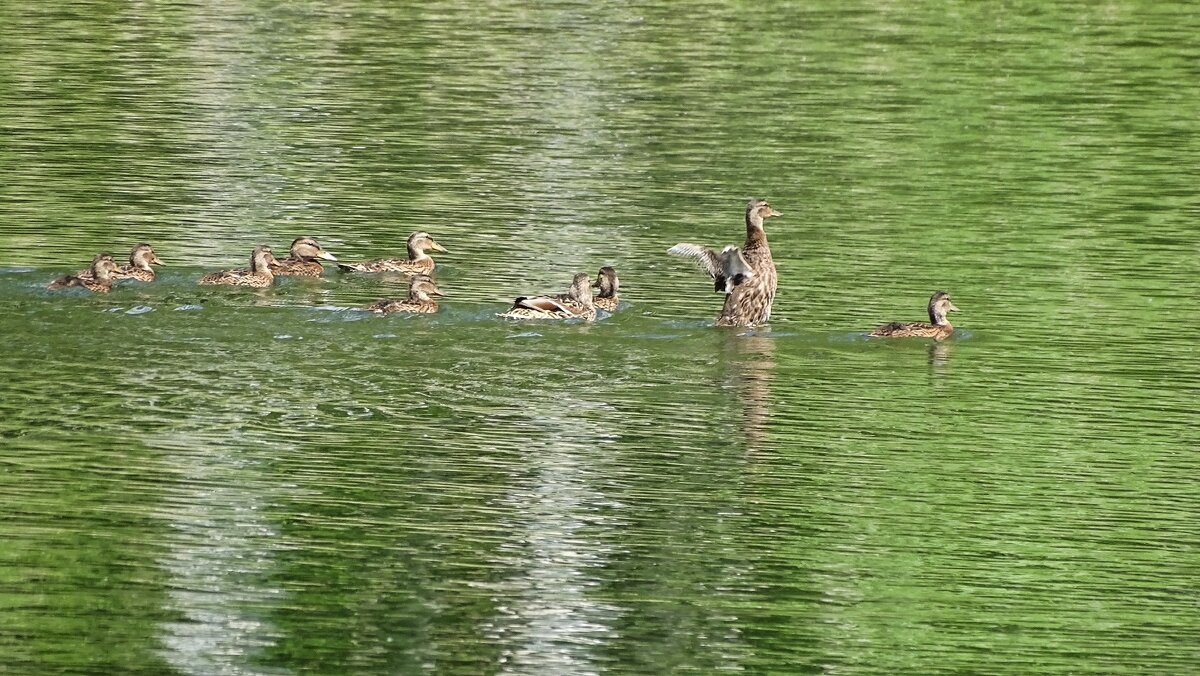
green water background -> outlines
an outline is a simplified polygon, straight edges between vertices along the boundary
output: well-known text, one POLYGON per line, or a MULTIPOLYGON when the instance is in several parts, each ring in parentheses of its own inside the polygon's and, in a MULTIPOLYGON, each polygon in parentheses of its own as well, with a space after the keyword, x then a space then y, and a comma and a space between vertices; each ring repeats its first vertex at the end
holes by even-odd
POLYGON ((2 3, 0 9, 0 669, 20 673, 886 673, 1186 673, 1200 669, 1200 497, 1197 456, 1200 122, 1200 12, 1184 3, 402 3, 2 3), (394 254, 412 230, 429 229, 452 253, 438 256, 444 307, 436 317, 367 317, 353 308, 405 290, 402 280, 329 274, 322 280, 287 279, 267 292, 196 287, 201 272, 243 265, 252 246, 312 234, 343 260, 394 254), (694 268, 663 253, 675 242, 737 243, 747 197, 767 197, 785 216, 768 224, 781 284, 770 328, 747 334, 710 327, 721 300, 694 268), (493 317, 515 294, 554 290, 606 263, 621 272, 624 309, 595 325, 520 325, 493 317), (99 296, 45 291, 49 279, 144 240, 168 263, 157 282, 99 296), (868 341, 863 334, 880 321, 921 319, 930 292, 952 292, 959 334, 946 344, 868 341))

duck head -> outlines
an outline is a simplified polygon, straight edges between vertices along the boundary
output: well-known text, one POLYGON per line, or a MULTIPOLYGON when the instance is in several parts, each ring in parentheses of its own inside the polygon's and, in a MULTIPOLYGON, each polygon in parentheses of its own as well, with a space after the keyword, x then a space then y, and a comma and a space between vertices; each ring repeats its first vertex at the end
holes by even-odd
POLYGON ((110 253, 101 253, 93 258, 90 267, 93 277, 97 280, 107 280, 111 278, 111 274, 117 269, 117 264, 110 253))
POLYGON ((151 265, 165 265, 162 261, 158 259, 151 245, 144 243, 140 243, 135 246, 130 253, 129 260, 131 266, 136 269, 151 270, 151 265))
POLYGON ((433 302, 433 297, 444 297, 445 295, 436 285, 436 284, 430 276, 424 274, 414 275, 410 283, 409 292, 409 301, 414 302, 433 302))
POLYGON ((928 309, 930 320, 934 325, 939 325, 948 324, 946 317, 947 312, 956 312, 960 310, 952 302, 948 293, 943 291, 936 291, 929 300, 928 309))
POLYGON ((747 226, 759 229, 763 227, 764 220, 768 218, 781 216, 782 214, 772 208, 766 200, 751 198, 747 204, 746 211, 746 220, 747 226))
POLYGON ((610 266, 605 266, 599 269, 594 285, 599 291, 598 296, 604 298, 612 297, 616 295, 619 289, 619 281, 614 268, 610 266))
POLYGON ((407 244, 410 259, 414 260, 426 254, 425 251, 430 250, 441 252, 446 252, 448 251, 439 244, 427 232, 421 231, 417 231, 408 237, 407 244))
POLYGON ((568 292, 569 296, 579 302, 585 307, 591 307, 594 303, 594 299, 588 275, 585 273, 578 273, 574 275, 572 284, 568 292))
POLYGON ((251 257, 251 272, 261 274, 265 273, 269 275, 272 274, 271 269, 272 264, 277 266, 278 262, 269 246, 265 245, 259 245, 254 248, 251 257))
POLYGON ((314 238, 305 236, 295 239, 292 243, 290 249, 290 256, 295 259, 305 261, 311 261, 315 259, 321 259, 333 261, 337 260, 335 256, 323 250, 319 243, 314 238))

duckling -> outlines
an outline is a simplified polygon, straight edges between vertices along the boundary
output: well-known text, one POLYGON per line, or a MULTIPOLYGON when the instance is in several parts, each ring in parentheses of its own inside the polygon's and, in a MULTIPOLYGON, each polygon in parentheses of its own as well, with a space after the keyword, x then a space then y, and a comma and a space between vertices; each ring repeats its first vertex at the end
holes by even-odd
POLYGON ((198 282, 203 285, 232 285, 258 287, 268 287, 273 284, 274 276, 270 266, 278 263, 269 246, 259 245, 254 248, 250 260, 251 266, 249 270, 243 269, 229 270, 211 273, 202 277, 198 282))
POLYGON ((614 268, 610 266, 604 266, 599 269, 594 285, 599 289, 599 293, 594 297, 594 303, 596 307, 611 313, 616 311, 619 303, 619 281, 614 268))
MULTIPOLYGON (((156 255, 151 246, 145 243, 141 243, 134 246, 129 256, 129 264, 116 267, 112 274, 113 280, 126 279, 134 279, 138 281, 149 282, 155 280, 155 272, 150 265, 165 265, 156 255)), ((76 276, 82 279, 94 279, 90 268, 76 273, 76 276)))
POLYGON ((946 317, 947 312, 956 312, 960 310, 952 303, 948 293, 943 291, 936 291, 930 298, 928 304, 928 313, 931 323, 904 323, 894 322, 880 326, 871 332, 869 336, 880 337, 927 337, 939 342, 946 339, 954 332, 954 328, 946 317))
POLYGON ((111 291, 113 284, 112 274, 118 266, 110 253, 101 253, 94 257, 89 268, 90 276, 86 278, 76 275, 67 275, 54 280, 46 287, 52 290, 75 287, 81 287, 93 292, 104 293, 111 291))
POLYGON ((324 269, 318 259, 336 261, 336 257, 322 249, 318 242, 313 237, 300 237, 293 241, 290 248, 290 256, 272 266, 272 271, 275 275, 290 276, 320 277, 324 269))
POLYGON ((696 259, 701 266, 714 279, 714 291, 725 293, 725 303, 715 323, 720 326, 753 326, 769 321, 777 284, 777 274, 763 225, 766 219, 783 215, 771 207, 766 200, 752 199, 747 204, 745 218, 747 236, 743 247, 728 246, 719 253, 701 245, 681 243, 668 250, 669 254, 696 259))
POLYGON ((408 259, 385 259, 373 260, 356 263, 339 263, 338 267, 344 271, 371 272, 397 272, 415 274, 432 272, 435 267, 435 261, 426 253, 427 249, 442 252, 448 252, 427 233, 423 231, 418 231, 409 236, 407 241, 408 259))
POLYGON ((389 299, 381 300, 366 308, 368 311, 380 314, 399 312, 412 313, 435 313, 438 309, 438 303, 431 297, 436 296, 441 297, 446 295, 439 290, 430 276, 424 274, 420 274, 413 277, 410 283, 408 295, 406 300, 389 299))
POLYGON ((514 319, 564 319, 579 318, 588 321, 594 320, 596 316, 596 308, 588 277, 585 273, 576 273, 568 294, 553 296, 517 297, 512 307, 507 311, 496 316, 514 319))
POLYGON ((151 245, 144 243, 139 243, 131 251, 128 265, 119 267, 113 274, 114 279, 134 279, 138 281, 149 282, 155 280, 156 274, 151 265, 165 265, 156 255, 151 245))

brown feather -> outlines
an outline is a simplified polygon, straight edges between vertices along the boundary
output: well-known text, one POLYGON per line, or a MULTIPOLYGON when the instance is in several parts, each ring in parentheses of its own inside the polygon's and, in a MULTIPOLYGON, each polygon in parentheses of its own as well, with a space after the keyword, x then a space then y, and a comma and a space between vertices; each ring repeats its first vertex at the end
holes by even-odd
POLYGON ((338 267, 344 271, 375 273, 382 272, 395 272, 413 274, 426 274, 434 270, 436 264, 432 258, 426 257, 418 260, 398 259, 383 259, 366 261, 355 263, 338 263, 338 267))
POLYGON ((954 332, 954 327, 949 324, 937 325, 919 322, 915 323, 905 323, 893 322, 881 326, 872 331, 869 335, 875 337, 922 337, 933 338, 938 341, 944 340, 954 332))
POLYGON ((306 260, 291 258, 289 257, 272 266, 272 271, 275 275, 286 276, 320 277, 324 270, 322 265, 318 262, 314 260, 306 260))
POLYGON ((434 313, 438 311, 438 307, 437 303, 432 301, 420 302, 415 302, 406 300, 388 299, 376 302, 366 309, 371 312, 380 314, 397 313, 401 312, 406 313, 434 313))

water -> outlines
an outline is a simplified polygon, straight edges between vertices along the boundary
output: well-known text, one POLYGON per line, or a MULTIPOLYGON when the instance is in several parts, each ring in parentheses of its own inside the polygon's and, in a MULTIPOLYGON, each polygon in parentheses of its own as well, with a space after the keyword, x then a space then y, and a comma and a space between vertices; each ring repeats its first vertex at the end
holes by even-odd
POLYGON ((646 673, 734 671, 812 673, 1187 673, 1200 667, 1197 402, 1198 178, 1198 17, 1186 3, 735 6, 663 3, 425 3, 124 4, 120 6, 7 2, 0 10, 0 434, 0 667, 18 673, 646 673), (405 289, 399 279, 329 274, 260 291, 195 286, 201 272, 244 265, 252 246, 311 234, 347 261, 396 253, 412 230, 428 229, 452 252, 438 256, 444 310, 434 317, 372 317, 354 309, 405 289), (785 215, 767 224, 782 283, 770 327, 750 332, 712 328, 721 300, 690 263, 663 255, 676 242, 737 243, 745 198, 765 196, 785 215), (516 294, 564 289, 574 271, 618 268, 626 307, 597 324, 519 325, 493 317, 516 294), (49 279, 145 239, 167 263, 158 281, 99 296, 45 291, 49 279), (952 292, 959 334, 946 344, 866 340, 876 323, 920 320, 933 289, 952 292))

